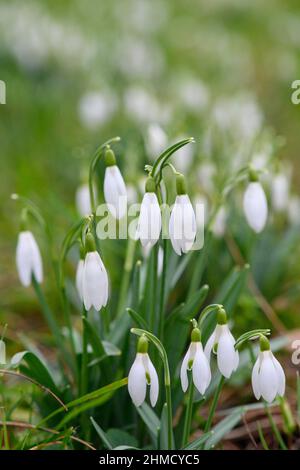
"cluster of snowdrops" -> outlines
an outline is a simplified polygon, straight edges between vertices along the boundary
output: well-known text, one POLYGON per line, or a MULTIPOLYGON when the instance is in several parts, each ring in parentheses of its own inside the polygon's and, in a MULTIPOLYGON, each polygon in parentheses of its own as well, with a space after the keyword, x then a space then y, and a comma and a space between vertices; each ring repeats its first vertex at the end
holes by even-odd
MULTIPOLYGON (((256 400, 262 398, 270 404, 278 395, 283 397, 285 390, 285 374, 280 364, 272 353, 267 336, 270 330, 255 330, 245 333, 236 341, 230 330, 225 309, 221 304, 206 307, 197 321, 191 318, 191 330, 190 343, 181 365, 180 376, 183 392, 187 391, 190 379, 200 394, 204 395, 211 381, 211 370, 210 365, 212 355, 216 355, 218 368, 223 377, 228 379, 239 366, 239 347, 247 341, 259 339, 260 350, 252 371, 252 386, 256 400), (201 330, 207 314, 214 310, 217 315, 217 325, 203 348, 201 340, 201 330)), ((119 202, 127 196, 126 185, 116 161, 116 156, 107 142, 96 152, 90 168, 90 177, 85 187, 81 187, 76 199, 78 207, 83 216, 83 237, 80 248, 80 259, 77 266, 76 283, 78 294, 86 312, 93 308, 98 311, 107 305, 109 294, 109 275, 99 253, 99 247, 95 229, 96 195, 93 180, 93 172, 102 156, 106 166, 103 187, 104 196, 108 209, 117 220, 125 216, 119 202)), ((180 148, 190 143, 192 139, 186 139, 169 148, 158 157, 152 166, 146 166, 147 176, 144 193, 137 225, 136 236, 144 248, 151 250, 161 237, 162 223, 161 205, 163 201, 163 194, 161 190, 162 172, 166 165, 172 168, 176 184, 177 195, 171 211, 168 226, 169 237, 173 248, 179 257, 192 249, 197 233, 197 223, 194 209, 187 193, 187 186, 184 176, 176 170, 169 160, 173 153, 180 148)), ((139 407, 146 398, 147 384, 150 388, 150 402, 153 407, 157 402, 160 388, 158 374, 148 354, 149 341, 155 345, 166 362, 163 346, 158 338, 148 331, 133 328, 133 332, 139 336, 136 357, 128 374, 128 391, 134 404, 139 407)), ((33 279, 38 283, 43 282, 43 270, 42 259, 38 245, 29 225, 29 208, 23 208, 22 221, 16 251, 16 262, 20 281, 26 287, 30 285, 33 279)), ((253 168, 248 168, 245 174, 247 185, 244 195, 243 206, 246 219, 251 228, 258 234, 267 225, 268 207, 264 190, 259 180, 259 173, 253 168)), ((0 350, 0 362, 5 363, 5 343, 1 339, 0 350)), ((165 387, 170 386, 168 374, 165 374, 165 387)))

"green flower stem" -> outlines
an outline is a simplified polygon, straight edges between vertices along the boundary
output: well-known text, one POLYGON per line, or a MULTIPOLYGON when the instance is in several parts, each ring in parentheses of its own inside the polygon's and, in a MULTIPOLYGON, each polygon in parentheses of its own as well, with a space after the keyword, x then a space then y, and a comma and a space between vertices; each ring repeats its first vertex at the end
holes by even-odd
POLYGON ((164 367, 164 378, 165 392, 167 407, 167 432, 168 450, 172 450, 174 447, 173 429, 172 418, 172 406, 171 387, 170 372, 167 354, 160 340, 154 335, 145 330, 136 328, 132 328, 131 332, 136 335, 139 336, 145 335, 154 345, 157 349, 161 357, 164 367))
POLYGON ((70 368, 73 365, 70 356, 65 347, 63 338, 61 334, 60 328, 45 298, 41 288, 39 284, 36 280, 34 276, 32 278, 33 287, 38 299, 41 306, 44 317, 48 325, 55 340, 57 346, 61 352, 63 356, 67 358, 70 368))
POLYGON ((150 280, 150 286, 149 290, 150 294, 149 299, 151 300, 150 305, 149 320, 149 324, 151 332, 153 332, 156 324, 156 316, 157 294, 157 289, 158 273, 157 275, 158 267, 158 243, 152 249, 150 256, 150 262, 152 263, 151 270, 152 277, 150 280))
POLYGON ((222 375, 218 385, 218 386, 215 392, 207 421, 204 429, 204 433, 207 433, 211 428, 212 422, 217 405, 225 380, 225 379, 222 375))
POLYGON ((87 334, 86 325, 84 320, 87 319, 87 313, 84 307, 83 306, 82 320, 83 318, 82 324, 83 328, 82 345, 82 352, 81 371, 80 390, 81 396, 85 395, 87 393, 88 389, 88 345, 87 334))
POLYGON ((164 322, 165 316, 164 317, 165 297, 166 284, 167 264, 167 254, 168 248, 167 239, 163 239, 163 264, 161 278, 160 294, 159 309, 159 321, 158 336, 161 341, 163 341, 164 326, 164 322))
POLYGON ((188 399, 186 409, 184 425, 182 443, 182 448, 184 448, 188 443, 191 425, 192 416, 193 408, 194 386, 194 384, 191 376, 190 379, 188 394, 188 399))
POLYGON ((124 265, 124 269, 122 279, 118 304, 117 309, 117 317, 120 317, 123 313, 126 306, 126 302, 128 290, 131 274, 133 268, 135 252, 136 245, 136 241, 131 238, 128 238, 124 265))

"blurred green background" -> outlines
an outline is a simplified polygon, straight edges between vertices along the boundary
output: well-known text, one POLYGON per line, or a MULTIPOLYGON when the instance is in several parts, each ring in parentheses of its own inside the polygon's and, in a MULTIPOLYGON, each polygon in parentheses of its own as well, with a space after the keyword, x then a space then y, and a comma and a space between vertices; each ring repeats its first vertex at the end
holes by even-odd
MULTIPOLYGON (((145 163, 151 162, 151 150, 147 144, 147 133, 151 124, 160 125, 167 137, 166 145, 179 137, 193 135, 196 140, 191 163, 187 170, 195 192, 213 202, 219 184, 246 160, 269 153, 277 159, 270 172, 290 168, 290 194, 294 202, 293 225, 279 214, 253 254, 254 270, 260 285, 269 300, 276 299, 287 326, 294 327, 300 323, 295 311, 298 305, 299 248, 297 243, 299 204, 297 189, 299 182, 298 150, 300 141, 299 124, 299 107, 291 103, 291 83, 300 76, 300 27, 299 2, 282 0, 253 1, 223 0, 200 1, 183 0, 37 1, 0 1, 0 79, 5 81, 7 88, 6 105, 0 105, 1 160, 0 218, 0 302, 3 321, 9 321, 10 330, 18 321, 18 331, 22 329, 23 312, 32 311, 31 293, 20 287, 15 271, 14 253, 19 221, 20 205, 10 200, 10 194, 16 192, 31 198, 38 204, 52 225, 55 241, 59 245, 66 229, 76 218, 75 193, 95 147, 114 135, 121 135, 122 143, 115 149, 127 183, 137 187, 145 163), (197 172, 201 165, 213 171, 212 188, 205 187, 205 172, 198 177, 197 172), (266 266, 270 266, 268 275, 264 273, 266 266)), ((208 276, 212 284, 219 284, 233 262, 220 240, 208 276)), ((235 233, 247 260, 251 257, 248 248, 249 231, 241 217, 234 216, 230 226, 235 233)), ((114 265, 117 271, 120 261, 114 259, 111 275, 114 279, 114 265)))

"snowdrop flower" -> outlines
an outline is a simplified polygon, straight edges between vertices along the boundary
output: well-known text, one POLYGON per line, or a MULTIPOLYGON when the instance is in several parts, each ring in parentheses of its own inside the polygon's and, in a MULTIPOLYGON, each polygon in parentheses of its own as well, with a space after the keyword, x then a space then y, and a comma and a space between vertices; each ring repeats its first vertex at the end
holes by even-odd
POLYGON ((42 261, 39 248, 35 239, 31 231, 26 230, 19 232, 19 234, 16 252, 16 260, 17 268, 20 280, 23 286, 28 287, 31 283, 33 275, 35 279, 38 283, 41 283, 43 279, 43 274, 42 261))
POLYGON ((82 293, 84 305, 87 311, 94 307, 98 312, 104 306, 106 306, 108 298, 108 278, 106 270, 99 254, 96 250, 94 237, 89 232, 86 237, 86 253, 82 275, 82 293))
POLYGON ((157 402, 159 391, 159 383, 157 373, 148 354, 148 339, 144 336, 140 336, 138 343, 136 357, 128 375, 128 391, 133 402, 137 407, 142 405, 146 397, 147 384, 150 386, 150 401, 153 408, 157 402))
POLYGON ((260 233, 265 227, 268 215, 268 208, 266 196, 262 186, 253 172, 250 176, 251 180, 249 183, 244 195, 243 205, 246 218, 249 225, 256 233, 260 233))
POLYGON ((126 187, 123 178, 119 169, 116 163, 114 152, 109 148, 106 150, 105 157, 106 167, 104 181, 104 194, 106 202, 111 213, 115 218, 120 219, 124 217, 126 213, 127 207, 127 196, 126 187))
POLYGON ((239 362, 239 355, 234 346, 235 344, 235 340, 228 327, 226 313, 224 309, 220 308, 218 312, 217 321, 217 325, 214 331, 208 340, 205 347, 204 352, 208 361, 210 361, 211 351, 216 352, 217 358, 217 364, 220 372, 225 378, 230 378, 232 372, 237 369, 239 362))
MULTIPOLYGON (((78 187, 75 198, 76 202, 77 211, 82 217, 90 215, 92 212, 91 204, 90 199, 89 185, 85 183, 78 187)), ((94 192, 96 192, 95 189, 94 187, 94 192)))
POLYGON ((0 365, 2 365, 6 364, 6 347, 5 343, 1 338, 0 341, 0 365))
POLYGON ((171 214, 169 222, 169 234, 173 248, 178 255, 185 253, 191 249, 194 243, 196 235, 196 219, 194 211, 188 195, 186 193, 186 188, 184 176, 179 173, 176 177, 177 196, 171 214))
POLYGON ((270 344, 268 340, 265 336, 261 336, 260 341, 260 351, 252 372, 252 386, 255 397, 258 401, 261 397, 269 403, 273 402, 277 395, 283 396, 285 392, 285 375, 282 367, 270 349, 270 344))
POLYGON ((160 208, 157 197, 155 193, 156 187, 154 179, 148 176, 145 187, 146 192, 145 193, 142 201, 138 223, 137 228, 137 238, 140 239, 142 246, 150 249, 156 244, 159 239, 161 228, 162 223, 161 218, 161 213, 160 208))
POLYGON ((164 149, 167 145, 167 136, 162 128, 157 124, 150 124, 147 129, 146 144, 147 151, 151 159, 155 159, 164 149))
POLYGON ((211 379, 211 373, 209 363, 203 351, 203 347, 202 347, 200 330, 197 328, 193 328, 191 335, 191 342, 186 354, 183 360, 181 367, 180 375, 183 392, 186 392, 188 388, 188 379, 187 370, 192 370, 192 374, 193 382, 199 393, 203 395, 208 387, 210 383, 211 379))
POLYGON ((280 212, 285 211, 288 206, 289 202, 289 189, 290 183, 288 175, 283 173, 278 173, 280 174, 275 175, 271 181, 271 189, 272 205, 275 211, 280 212))
POLYGON ((224 236, 226 229, 227 214, 226 210, 224 206, 221 206, 216 215, 212 223, 212 227, 211 228, 213 233, 217 238, 221 238, 224 236))
POLYGON ((112 116, 115 111, 117 105, 115 96, 114 96, 109 93, 104 93, 97 91, 93 91, 87 93, 82 96, 79 102, 78 109, 79 118, 82 124, 87 128, 91 130, 94 130, 105 124, 112 116))
POLYGON ((83 300, 83 281, 84 261, 84 249, 82 245, 80 248, 80 258, 77 265, 76 274, 76 286, 79 297, 82 302, 83 300))

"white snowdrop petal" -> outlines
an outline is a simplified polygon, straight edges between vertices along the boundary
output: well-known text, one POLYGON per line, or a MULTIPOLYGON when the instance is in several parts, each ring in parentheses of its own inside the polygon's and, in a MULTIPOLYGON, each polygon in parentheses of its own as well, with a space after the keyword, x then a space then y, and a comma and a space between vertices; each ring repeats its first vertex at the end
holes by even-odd
POLYGON ((84 264, 84 260, 80 259, 77 266, 76 273, 76 286, 79 297, 82 302, 83 299, 83 276, 84 264))
POLYGON ((250 182, 245 192, 244 197, 243 205, 246 218, 249 225, 256 233, 260 233, 264 228, 267 220, 268 212, 268 208, 266 196, 264 190, 259 182, 250 182))
POLYGON ((182 362, 180 373, 181 385, 184 393, 185 392, 186 392, 188 388, 188 374, 187 376, 188 363, 190 359, 191 353, 190 355, 191 349, 191 345, 190 345, 186 353, 182 362))
POLYGON ((99 255, 96 251, 87 253, 85 260, 83 274, 83 294, 84 304, 87 311, 93 306, 98 312, 102 306, 106 304, 107 300, 108 290, 108 280, 106 270, 99 255))
POLYGON ((20 232, 18 237, 18 241, 16 251, 16 263, 19 277, 22 284, 26 287, 30 286, 31 280, 31 256, 30 243, 28 243, 28 231, 24 232, 20 232))
POLYGON ((235 352, 234 343, 229 333, 228 327, 224 328, 218 342, 217 357, 217 361, 218 367, 221 373, 224 377, 229 378, 234 370, 236 362, 236 356, 235 352))
POLYGON ((214 331, 210 337, 209 338, 206 344, 204 349, 204 353, 209 363, 210 359, 211 353, 213 347, 215 343, 216 334, 216 330, 214 330, 214 331))
POLYGON ((31 253, 32 260, 31 258, 32 266, 32 272, 35 278, 38 283, 42 283, 43 279, 43 276, 42 261, 39 248, 35 239, 31 232, 29 232, 30 236, 31 250, 32 255, 31 253))
POLYGON ((265 400, 269 403, 273 402, 277 394, 278 390, 278 379, 276 370, 270 355, 270 351, 263 352, 263 357, 259 373, 259 382, 261 394, 265 400))
POLYGON ((271 352, 272 356, 272 359, 274 366, 276 370, 278 381, 278 395, 283 396, 285 392, 285 384, 286 382, 284 370, 279 362, 271 352))
POLYGON ((200 394, 204 394, 210 382, 211 378, 211 374, 209 364, 205 355, 203 351, 202 344, 197 342, 197 348, 194 360, 192 369, 193 381, 195 386, 200 394))
POLYGON ((151 406, 154 407, 157 402, 158 398, 159 390, 159 385, 158 376, 153 364, 149 356, 148 357, 148 368, 150 376, 151 381, 150 386, 150 398, 151 406))
POLYGON ((141 405, 144 401, 146 396, 146 385, 147 387, 146 381, 145 368, 143 362, 142 354, 138 353, 134 362, 130 370, 128 377, 128 388, 129 394, 133 402, 137 407, 141 405))
POLYGON ((176 205, 176 201, 171 214, 169 222, 169 234, 170 238, 173 248, 177 255, 181 256, 182 252, 181 245, 180 234, 182 231, 180 227, 180 225, 179 214, 176 205))
POLYGON ((157 197, 155 193, 145 193, 141 206, 140 214, 138 224, 137 232, 142 244, 144 247, 148 245, 151 247, 158 241, 160 235, 161 229, 161 213, 157 197))
POLYGON ((259 371, 261 363, 261 359, 260 356, 259 356, 256 361, 252 371, 252 378, 251 376, 252 384, 252 388, 256 399, 259 400, 261 396, 260 386, 259 377, 259 371))
POLYGON ((111 213, 114 217, 120 219, 125 215, 127 208, 126 187, 122 176, 119 169, 115 164, 106 168, 105 172, 104 181, 104 194, 106 202, 111 213))
POLYGON ((185 253, 189 251, 192 247, 194 243, 196 235, 196 218, 194 210, 188 195, 183 195, 179 196, 179 203, 181 207, 182 215, 182 251, 185 253))
POLYGON ((92 210, 91 209, 90 197, 89 188, 88 184, 83 184, 77 189, 75 198, 76 202, 76 205, 78 213, 83 217, 91 214, 92 210))

